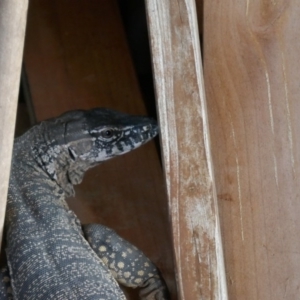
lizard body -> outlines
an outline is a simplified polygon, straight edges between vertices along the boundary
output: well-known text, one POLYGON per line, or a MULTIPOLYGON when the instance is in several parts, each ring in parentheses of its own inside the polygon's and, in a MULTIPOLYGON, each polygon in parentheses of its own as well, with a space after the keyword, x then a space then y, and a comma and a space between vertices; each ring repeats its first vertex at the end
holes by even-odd
POLYGON ((106 160, 133 150, 153 138, 158 133, 155 121, 144 117, 132 116, 106 109, 97 108, 87 111, 73 111, 56 118, 45 121, 31 129, 21 137, 15 140, 13 154, 6 217, 6 252, 8 268, 2 275, 2 285, 0 289, 1 299, 58 299, 107 300, 126 299, 117 282, 133 287, 142 287, 140 295, 141 299, 150 300, 155 299, 162 300, 168 298, 166 287, 156 268, 144 254, 122 239, 113 231, 101 225, 92 225, 82 226, 73 212, 69 210, 64 198, 74 195, 73 185, 80 183, 86 170, 106 160))

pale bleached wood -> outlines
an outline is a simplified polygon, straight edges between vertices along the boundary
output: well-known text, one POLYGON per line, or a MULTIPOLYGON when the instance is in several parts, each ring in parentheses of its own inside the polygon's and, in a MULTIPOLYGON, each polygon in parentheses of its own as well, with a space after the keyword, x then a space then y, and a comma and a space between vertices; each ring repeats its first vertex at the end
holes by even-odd
POLYGON ((1 169, 0 178, 0 244, 2 239, 7 196, 11 158, 14 132, 19 85, 20 78, 22 57, 24 41, 28 1, 8 0, 0 0, 0 171, 1 169))
POLYGON ((204 1, 204 70, 213 154, 222 228, 228 285, 229 298, 233 300, 247 299, 266 300, 299 299, 300 275, 300 240, 299 236, 300 226, 300 134, 300 83, 300 41, 299 37, 300 21, 300 8, 299 1, 293 0, 268 1, 256 0, 248 1, 224 0, 224 1, 204 1))
POLYGON ((179 290, 181 299, 227 299, 227 292, 216 193, 210 151, 210 146, 205 98, 203 83, 198 31, 195 4, 193 0, 155 0, 146 2, 154 70, 158 110, 161 129, 161 139, 165 172, 169 199, 169 207, 172 223, 173 237, 179 290))

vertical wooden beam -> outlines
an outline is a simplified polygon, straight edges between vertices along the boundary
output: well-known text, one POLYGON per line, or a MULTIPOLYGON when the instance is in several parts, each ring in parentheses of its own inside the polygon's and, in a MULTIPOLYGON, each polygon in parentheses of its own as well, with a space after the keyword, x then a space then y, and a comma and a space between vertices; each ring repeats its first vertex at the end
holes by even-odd
POLYGON ((163 150, 163 156, 172 225, 178 283, 181 299, 227 299, 227 294, 218 211, 210 149, 210 145, 202 71, 197 21, 195 4, 193 0, 154 0, 146 1, 154 70, 158 110, 161 129, 161 139, 163 150))
POLYGON ((24 41, 28 1, 8 0, 0 0, 0 171, 0 244, 2 239, 7 196, 11 158, 14 133, 19 84, 24 41))
POLYGON ((204 70, 211 135, 217 190, 219 201, 229 293, 229 299, 262 299, 266 300, 299 299, 300 241, 299 237, 300 223, 300 124, 299 120, 300 108, 300 59, 299 19, 300 11, 299 1, 274 1, 254 0, 250 1, 224 0, 224 1, 204 1, 204 70))

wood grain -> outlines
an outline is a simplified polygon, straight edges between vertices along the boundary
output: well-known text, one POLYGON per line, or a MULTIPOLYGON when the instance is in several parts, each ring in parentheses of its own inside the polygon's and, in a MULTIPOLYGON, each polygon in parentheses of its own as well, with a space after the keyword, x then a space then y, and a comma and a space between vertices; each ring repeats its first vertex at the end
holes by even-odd
POLYGON ((227 0, 223 1, 204 1, 204 70, 213 154, 224 244, 227 278, 230 299, 267 299, 299 299, 300 241, 299 237, 300 221, 300 177, 300 138, 299 134, 300 128, 299 114, 300 110, 300 59, 299 18, 300 10, 299 1, 265 1, 261 0, 243 1, 227 0))
MULTIPOLYGON (((138 114, 147 114, 138 85, 126 41, 116 1, 97 1, 89 0, 81 1, 59 0, 45 1, 31 0, 30 5, 24 58, 35 111, 38 121, 54 116, 71 109, 85 109, 97 106, 109 107, 129 113, 138 114)), ((110 161, 88 172, 82 185, 76 187, 76 198, 70 199, 69 203, 83 223, 101 223, 113 228, 122 236, 144 251, 160 268, 172 293, 172 299, 176 299, 176 295, 170 227, 168 220, 167 201, 163 174, 155 144, 151 142, 138 150, 110 161)))
POLYGON ((17 104, 20 78, 22 57, 23 51, 28 1, 6 0, 0 0, 0 87, 0 171, 1 169, 0 177, 0 249, 2 239, 8 187, 10 168, 12 150, 15 125, 17 104))
POLYGON ((194 0, 157 0, 147 2, 147 9, 152 51, 158 110, 160 122, 164 164, 169 200, 169 209, 171 214, 178 283, 181 299, 227 299, 226 283, 216 194, 211 156, 204 88, 203 82, 196 10, 194 0))

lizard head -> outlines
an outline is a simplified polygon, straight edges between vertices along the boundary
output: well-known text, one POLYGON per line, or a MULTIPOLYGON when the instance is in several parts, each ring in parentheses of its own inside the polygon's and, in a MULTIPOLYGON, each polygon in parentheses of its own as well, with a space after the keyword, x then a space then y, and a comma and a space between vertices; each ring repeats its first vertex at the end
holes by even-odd
MULTIPOLYGON (((62 163, 61 155, 49 158, 47 154, 46 172, 54 179, 61 183, 66 182, 61 177, 67 178, 69 184, 73 185, 80 183, 86 170, 100 163, 116 156, 121 155, 137 148, 156 136, 158 132, 158 127, 156 121, 146 117, 129 115, 105 108, 96 108, 89 110, 80 110, 68 112, 56 118, 51 119, 42 123, 44 128, 42 131, 46 132, 49 148, 56 149, 50 151, 53 153, 64 153, 63 158, 68 163, 62 163)), ((42 163, 45 168, 45 161, 42 163)))
POLYGON ((85 161, 89 164, 94 165, 119 155, 121 155, 137 148, 156 136, 158 129, 156 121, 146 117, 136 116, 129 115, 105 108, 97 108, 92 110, 82 111, 75 111, 63 114, 61 117, 65 126, 64 135, 64 145, 68 148, 69 154, 72 160, 78 159, 85 161))

